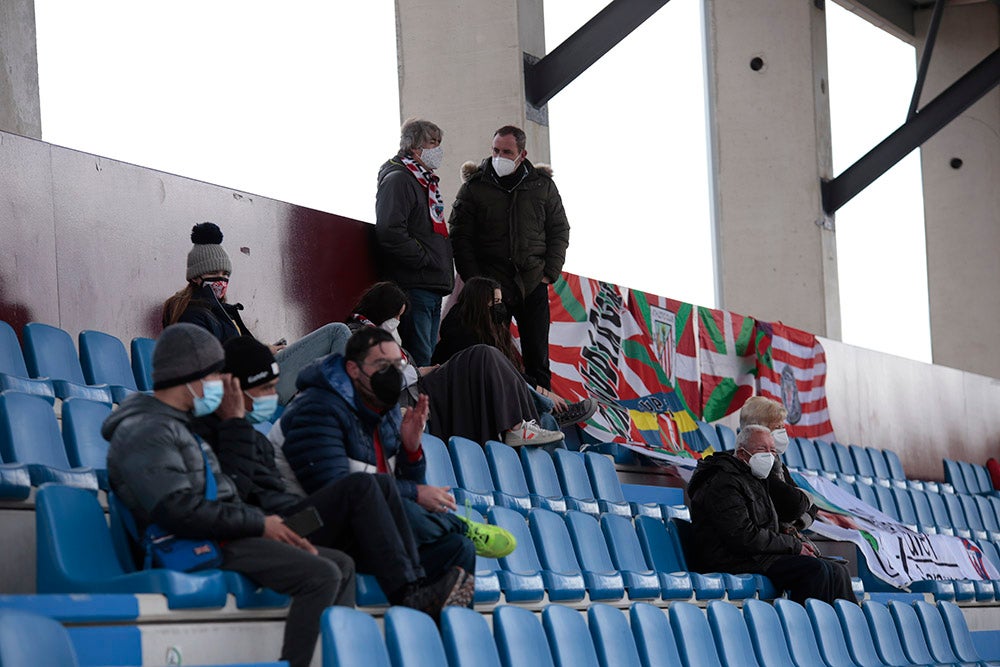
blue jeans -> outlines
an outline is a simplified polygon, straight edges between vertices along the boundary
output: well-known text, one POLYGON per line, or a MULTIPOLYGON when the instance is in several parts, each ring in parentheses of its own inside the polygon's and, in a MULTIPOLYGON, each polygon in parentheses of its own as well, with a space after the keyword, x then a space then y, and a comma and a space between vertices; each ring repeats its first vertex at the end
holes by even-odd
POLYGON ((437 342, 441 316, 442 296, 431 291, 416 288, 407 290, 409 304, 400 322, 400 334, 404 347, 411 356, 410 363, 418 367, 429 366, 434 348, 437 342))
POLYGON ((279 351, 275 356, 280 371, 277 389, 280 404, 284 405, 296 394, 296 381, 300 371, 312 361, 333 353, 343 353, 350 334, 348 327, 342 323, 330 323, 317 329, 279 351))
POLYGON ((541 394, 533 387, 529 385, 529 389, 539 415, 538 423, 543 429, 559 431, 560 429, 558 423, 552 414, 554 409, 554 402, 541 394))

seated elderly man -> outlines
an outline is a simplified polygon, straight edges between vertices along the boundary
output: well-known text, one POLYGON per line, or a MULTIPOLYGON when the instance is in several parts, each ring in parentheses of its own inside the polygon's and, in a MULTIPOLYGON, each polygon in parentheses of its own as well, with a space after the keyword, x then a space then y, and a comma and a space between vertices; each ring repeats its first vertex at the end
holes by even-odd
POLYGON ((779 521, 790 522, 804 514, 811 503, 807 495, 771 473, 776 464, 774 439, 768 426, 748 425, 737 436, 735 453, 720 452, 700 461, 688 487, 691 503, 693 552, 697 569, 708 572, 757 573, 767 575, 779 590, 788 590, 791 600, 802 603, 809 597, 830 603, 839 598, 855 601, 846 566, 820 557, 810 543, 780 531, 779 521))

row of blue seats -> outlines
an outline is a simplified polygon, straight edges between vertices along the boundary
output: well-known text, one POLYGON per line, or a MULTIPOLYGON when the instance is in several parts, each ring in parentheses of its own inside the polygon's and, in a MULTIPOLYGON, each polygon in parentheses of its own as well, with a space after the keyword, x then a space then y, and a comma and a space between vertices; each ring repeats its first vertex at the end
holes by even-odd
POLYGON ((951 484, 956 493, 985 494, 1000 496, 1000 493, 993 488, 992 480, 986 467, 963 461, 957 461, 943 458, 943 463, 946 480, 951 484))
POLYGON ((945 534, 1000 543, 1000 498, 980 495, 952 494, 868 485, 858 482, 852 483, 837 479, 836 484, 862 501, 912 529, 928 534, 945 534))
POLYGON ((373 617, 349 608, 329 608, 324 614, 322 625, 324 667, 419 667, 444 664, 453 667, 695 667, 869 667, 967 663, 983 664, 984 656, 959 608, 945 601, 935 606, 921 600, 911 604, 866 602, 863 607, 841 600, 833 606, 811 599, 804 607, 788 600, 779 600, 773 605, 751 599, 741 607, 715 600, 705 611, 689 603, 673 603, 667 611, 639 602, 626 611, 595 603, 583 614, 562 605, 549 605, 539 616, 521 607, 499 606, 492 613, 492 633, 484 616, 464 608, 448 608, 442 615, 440 633, 426 614, 396 606, 385 614, 384 637, 373 617))
POLYGON ((120 403, 130 392, 151 390, 152 351, 156 341, 148 338, 134 338, 131 343, 132 357, 130 362, 123 343, 114 336, 96 331, 82 331, 79 335, 79 355, 70 335, 60 328, 40 323, 29 323, 23 328, 24 346, 23 352, 13 328, 5 322, 0 321, 0 390, 12 390, 43 396, 51 403, 54 399, 81 398, 108 403, 120 403))

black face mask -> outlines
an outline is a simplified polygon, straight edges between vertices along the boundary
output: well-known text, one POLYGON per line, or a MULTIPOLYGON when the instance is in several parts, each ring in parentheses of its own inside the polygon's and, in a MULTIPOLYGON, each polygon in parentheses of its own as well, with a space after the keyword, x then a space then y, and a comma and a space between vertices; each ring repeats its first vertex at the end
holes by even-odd
POLYGON ((494 322, 502 326, 508 325, 509 321, 509 314, 506 306, 503 302, 495 304, 491 308, 491 316, 494 322))
POLYGON ((399 396, 402 390, 403 380, 403 376, 401 370, 394 365, 390 365, 368 376, 372 392, 379 401, 386 407, 390 407, 398 402, 399 396))

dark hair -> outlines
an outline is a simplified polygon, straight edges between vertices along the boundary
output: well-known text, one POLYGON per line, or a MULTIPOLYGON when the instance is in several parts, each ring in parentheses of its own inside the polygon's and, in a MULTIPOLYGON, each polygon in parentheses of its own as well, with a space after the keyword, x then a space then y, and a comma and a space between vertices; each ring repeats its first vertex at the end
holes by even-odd
POLYGON ((345 360, 354 362, 360 365, 368 355, 368 351, 373 347, 388 342, 395 343, 394 339, 390 333, 376 327, 363 327, 350 336, 347 342, 344 355, 345 360))
POLYGON ((510 330, 494 320, 492 316, 492 306, 495 290, 500 289, 500 284, 495 280, 484 277, 474 277, 465 282, 455 306, 463 325, 476 339, 478 343, 489 345, 501 351, 519 370, 523 369, 522 360, 514 345, 510 330))
POLYGON ((516 126, 507 125, 500 128, 495 132, 494 137, 499 136, 506 136, 513 135, 515 139, 516 144, 519 151, 524 151, 526 144, 526 135, 524 131, 516 126))
POLYGON ((385 281, 373 285, 361 295, 351 312, 364 316, 377 326, 389 319, 396 317, 402 308, 409 305, 406 293, 393 282, 385 281))

